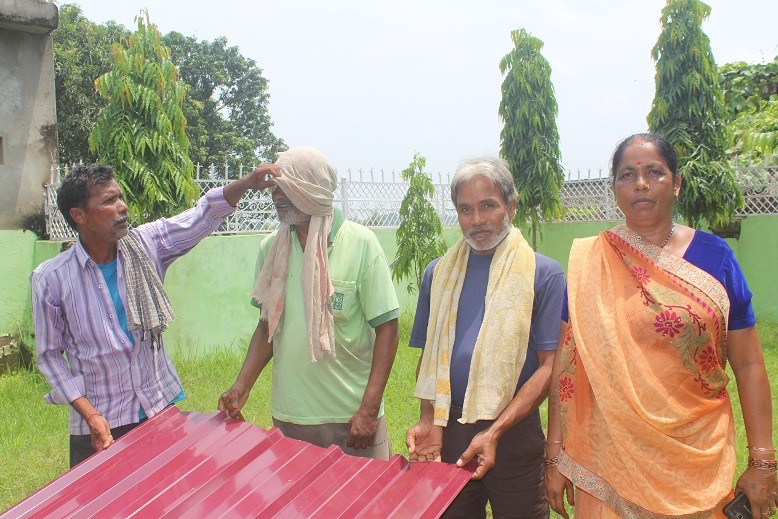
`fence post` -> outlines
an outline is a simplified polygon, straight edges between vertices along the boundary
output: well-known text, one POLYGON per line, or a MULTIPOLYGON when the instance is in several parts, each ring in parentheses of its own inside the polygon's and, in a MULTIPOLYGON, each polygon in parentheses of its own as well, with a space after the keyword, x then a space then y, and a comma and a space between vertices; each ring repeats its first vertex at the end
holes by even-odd
POLYGON ((445 219, 445 207, 446 199, 445 192, 446 194, 445 184, 442 183, 442 178, 439 172, 439 180, 440 182, 438 186, 439 198, 439 217, 444 226, 446 224, 445 219))
POLYGON ((340 187, 341 191, 342 209, 345 219, 349 219, 348 194, 348 181, 345 176, 341 178, 341 183, 340 187))

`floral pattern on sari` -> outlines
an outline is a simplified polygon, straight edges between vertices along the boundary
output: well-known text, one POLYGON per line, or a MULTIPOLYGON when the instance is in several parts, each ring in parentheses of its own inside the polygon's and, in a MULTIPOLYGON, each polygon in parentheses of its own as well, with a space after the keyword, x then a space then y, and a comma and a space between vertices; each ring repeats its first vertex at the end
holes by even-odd
POLYGON ((567 402, 571 400, 575 393, 575 370, 577 363, 577 353, 573 336, 573 330, 572 326, 568 326, 562 346, 561 354, 561 366, 563 366, 563 371, 560 375, 559 384, 559 401, 561 416, 562 435, 566 435, 568 422, 567 413, 569 406, 567 402))
POLYGON ((559 472, 621 518, 709 518, 716 506, 729 496, 736 460, 731 408, 726 391, 726 334, 729 303, 724 287, 709 274, 652 244, 623 225, 594 237, 574 241, 568 265, 569 326, 560 349, 560 374, 557 385, 563 445, 559 458, 559 472))
MULTIPOLYGON (((726 327, 717 326, 711 331, 701 315, 692 310, 692 304, 678 300, 677 292, 667 288, 651 275, 646 267, 636 264, 640 261, 653 261, 646 253, 657 255, 656 260, 663 256, 671 256, 653 245, 645 246, 640 239, 631 244, 629 239, 633 233, 627 229, 618 228, 605 233, 609 244, 622 258, 636 282, 636 288, 646 309, 647 318, 652 321, 656 334, 667 340, 669 345, 677 350, 685 368, 694 375, 702 392, 712 398, 723 399, 729 379, 725 370, 726 360, 726 327), (711 347, 712 341, 719 345, 718 349, 711 347), (711 332, 720 336, 714 336, 711 332)), ((699 292, 694 295, 697 302, 710 314, 715 314, 713 299, 707 301, 699 292)), ((694 293, 681 278, 674 278, 671 283, 679 285, 690 294, 694 293)))

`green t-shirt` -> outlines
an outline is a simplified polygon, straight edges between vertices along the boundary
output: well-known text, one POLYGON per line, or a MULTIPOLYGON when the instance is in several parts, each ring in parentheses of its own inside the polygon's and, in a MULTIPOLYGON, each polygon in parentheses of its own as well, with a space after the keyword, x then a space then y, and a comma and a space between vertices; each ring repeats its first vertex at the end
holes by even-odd
MULTIPOLYGON (((284 310, 278 332, 273 342, 273 362, 271 408, 273 417, 283 421, 299 424, 346 423, 359 406, 371 371, 375 335, 374 328, 399 316, 399 305, 385 256, 375 235, 370 229, 344 219, 342 213, 336 209, 329 241, 328 255, 330 276, 334 289, 332 304, 335 328, 336 354, 311 364, 303 307, 303 291, 300 283, 303 251, 293 229, 292 244, 285 287, 284 310)), ((276 233, 262 240, 256 271, 260 271, 276 233)), ((383 414, 383 401, 378 415, 383 414)))

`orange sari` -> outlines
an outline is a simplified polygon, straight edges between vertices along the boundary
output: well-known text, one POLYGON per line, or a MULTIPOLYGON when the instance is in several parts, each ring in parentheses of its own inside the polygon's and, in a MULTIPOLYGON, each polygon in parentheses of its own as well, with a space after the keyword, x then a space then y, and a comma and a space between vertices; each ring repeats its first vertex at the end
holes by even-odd
POLYGON ((654 518, 711 518, 729 497, 736 464, 735 436, 725 370, 728 300, 724 287, 706 272, 646 241, 623 224, 596 237, 574 241, 569 260, 569 306, 570 326, 561 351, 562 369, 559 382, 561 418, 564 449, 560 454, 559 470, 579 488, 595 499, 582 499, 582 509, 576 506, 578 517, 601 517, 594 509, 605 505, 615 517, 654 518))

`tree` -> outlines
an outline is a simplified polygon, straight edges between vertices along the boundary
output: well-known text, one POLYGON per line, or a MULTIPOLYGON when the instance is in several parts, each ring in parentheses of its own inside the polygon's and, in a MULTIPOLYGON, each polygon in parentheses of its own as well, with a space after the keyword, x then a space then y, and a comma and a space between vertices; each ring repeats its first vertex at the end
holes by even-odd
POLYGON ((187 132, 191 141, 190 156, 193 161, 205 164, 220 164, 227 163, 252 165, 256 163, 274 160, 277 153, 287 148, 283 141, 271 132, 272 123, 266 107, 269 101, 268 84, 256 62, 241 55, 237 46, 227 46, 227 38, 221 37, 211 41, 198 41, 193 37, 171 32, 163 37, 163 41, 171 50, 171 58, 178 67, 183 81, 189 85, 189 101, 185 106, 185 114, 189 123, 187 132))
POLYGON ((77 5, 64 5, 59 9, 59 25, 52 33, 54 60, 59 159, 61 163, 86 162, 93 162, 96 157, 88 148, 88 136, 101 109, 105 107, 106 103, 97 92, 94 85, 96 78, 109 71, 112 65, 111 45, 127 35, 127 29, 112 22, 100 26, 86 19, 77 5))
POLYGON ((778 158, 778 55, 772 62, 759 64, 750 64, 743 62, 726 64, 719 68, 718 73, 727 109, 728 123, 733 139, 727 152, 732 156, 738 156, 740 163, 744 160, 753 165, 761 164, 767 162, 774 163, 778 158))
POLYGON ((550 79, 551 71, 550 65, 541 53, 543 42, 521 29, 510 33, 514 48, 500 60, 499 67, 504 79, 501 87, 502 95, 498 113, 504 125, 500 135, 501 141, 500 155, 508 162, 518 190, 516 222, 523 223, 530 217, 532 228, 532 245, 535 250, 537 246, 536 236, 538 224, 541 219, 551 220, 563 216, 563 207, 559 199, 559 192, 564 181, 563 170, 560 163, 559 139, 556 125, 557 107, 553 86, 550 79))
MULTIPOLYGON (((272 124, 267 108, 269 98, 267 81, 254 61, 241 55, 237 47, 228 47, 226 38, 217 38, 211 42, 203 41, 171 31, 161 39, 170 49, 170 58, 179 71, 180 79, 189 85, 189 94, 184 103, 184 115, 187 120, 186 133, 190 141, 189 155, 193 162, 208 164, 252 165, 258 162, 274 160, 277 153, 287 148, 284 142, 271 132, 272 124)), ((95 80, 113 67, 113 45, 130 34, 124 26, 111 22, 99 25, 85 18, 78 5, 66 4, 59 9, 59 27, 52 32, 55 67, 55 79, 60 161, 67 163, 78 161, 93 162, 98 157, 89 149, 88 138, 97 116, 107 103, 95 89, 95 80)))
POLYGON ((189 142, 185 133, 186 123, 182 108, 186 94, 186 85, 179 80, 178 71, 169 58, 169 51, 161 42, 161 36, 156 26, 151 23, 145 11, 136 19, 137 31, 128 37, 124 45, 117 43, 113 45, 114 69, 96 79, 96 87, 108 105, 101 111, 89 138, 89 146, 97 155, 98 161, 113 165, 118 181, 126 195, 132 221, 142 222, 173 214, 192 205, 196 191, 193 179, 193 165, 188 155, 189 142))
POLYGON ((434 187, 429 177, 424 171, 426 159, 416 152, 408 168, 401 172, 403 180, 409 183, 408 191, 402 201, 399 214, 400 222, 396 235, 398 249, 395 261, 391 264, 393 280, 399 281, 410 278, 407 289, 410 294, 419 289, 426 266, 434 259, 445 253, 447 247, 442 235, 442 227, 438 215, 429 200, 434 194, 434 187))
POLYGON ((700 26, 710 13, 710 7, 698 0, 670 0, 663 9, 661 19, 662 29, 657 42, 652 51, 652 56, 656 63, 656 91, 652 107, 647 119, 650 130, 665 137, 674 145, 679 156, 679 170, 683 179, 683 186, 679 199, 679 209, 691 227, 696 227, 703 218, 715 226, 728 224, 744 202, 726 153, 730 137, 728 131, 725 105, 709 40, 700 26))

